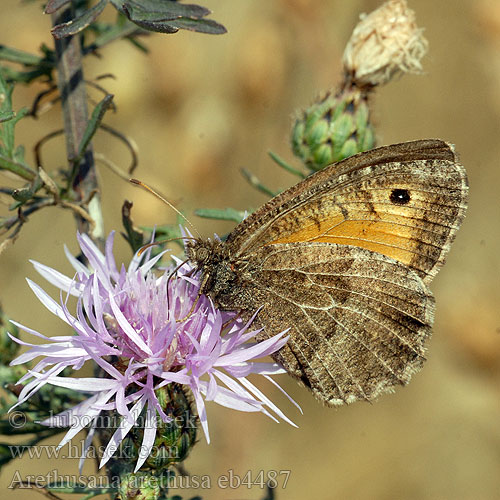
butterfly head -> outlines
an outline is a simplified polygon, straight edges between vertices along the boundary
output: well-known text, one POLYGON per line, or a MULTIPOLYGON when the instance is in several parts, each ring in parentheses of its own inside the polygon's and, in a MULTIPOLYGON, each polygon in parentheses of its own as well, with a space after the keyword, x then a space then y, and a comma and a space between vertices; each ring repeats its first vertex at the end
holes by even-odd
POLYGON ((186 243, 185 252, 187 257, 196 269, 202 269, 214 262, 220 261, 220 255, 222 251, 223 243, 217 240, 213 241, 209 239, 205 240, 197 238, 186 243))
POLYGON ((213 240, 194 239, 186 243, 185 252, 187 257, 197 271, 201 271, 202 276, 200 289, 202 293, 209 293, 217 303, 217 295, 224 292, 232 283, 235 277, 225 243, 217 239, 213 240))

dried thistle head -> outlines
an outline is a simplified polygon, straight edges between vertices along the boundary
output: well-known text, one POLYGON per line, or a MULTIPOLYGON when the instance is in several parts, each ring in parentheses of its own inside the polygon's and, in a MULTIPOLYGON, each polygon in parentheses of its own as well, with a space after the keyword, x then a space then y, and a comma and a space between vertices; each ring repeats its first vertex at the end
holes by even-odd
POLYGON ((427 50, 428 42, 423 36, 423 29, 416 26, 415 14, 407 5, 406 0, 390 0, 368 15, 362 15, 360 21, 355 28, 343 54, 343 62, 348 81, 359 87, 371 87, 386 83, 398 73, 422 71, 421 60, 427 50))

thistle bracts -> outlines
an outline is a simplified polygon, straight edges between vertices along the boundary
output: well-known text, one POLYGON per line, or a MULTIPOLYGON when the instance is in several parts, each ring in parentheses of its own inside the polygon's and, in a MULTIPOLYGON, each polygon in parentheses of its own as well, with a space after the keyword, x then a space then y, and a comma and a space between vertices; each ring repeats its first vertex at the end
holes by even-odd
POLYGON ((406 72, 421 72, 421 60, 427 49, 427 42, 416 24, 414 12, 407 7, 406 0, 390 0, 368 15, 364 15, 354 30, 344 52, 343 61, 343 80, 337 92, 328 92, 325 96, 318 99, 296 119, 291 136, 292 148, 295 155, 300 158, 309 170, 317 171, 329 164, 339 161, 354 154, 371 149, 375 146, 375 134, 370 120, 369 97, 375 88, 406 72))
POLYGON ((296 121, 292 131, 292 146, 294 154, 301 159, 308 168, 313 171, 319 170, 325 166, 374 147, 375 141, 373 128, 369 120, 370 114, 366 94, 361 91, 355 85, 334 95, 330 92, 311 105, 296 121))
MULTIPOLYGON (((196 441, 198 421, 193 399, 188 387, 180 384, 172 383, 155 391, 159 403, 162 409, 169 418, 167 422, 159 420, 157 424, 156 438, 150 453, 141 469, 150 469, 159 472, 174 464, 180 463, 185 460, 196 441)), ((137 461, 143 439, 143 429, 139 426, 135 426, 129 434, 130 439, 124 442, 124 446, 131 452, 130 457, 134 463, 137 461)))

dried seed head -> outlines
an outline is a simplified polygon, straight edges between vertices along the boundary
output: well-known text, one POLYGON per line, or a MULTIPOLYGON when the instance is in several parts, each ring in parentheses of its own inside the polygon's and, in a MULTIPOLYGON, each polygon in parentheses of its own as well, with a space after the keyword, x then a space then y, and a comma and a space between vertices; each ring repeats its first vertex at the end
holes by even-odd
POLYGON ((360 87, 366 86, 370 87, 386 83, 398 73, 412 72, 416 73, 422 71, 421 60, 427 50, 428 42, 423 36, 423 29, 417 27, 415 20, 415 14, 407 5, 406 0, 390 0, 370 14, 361 16, 361 20, 355 28, 345 50, 343 58, 344 67, 349 79, 356 85, 360 87))

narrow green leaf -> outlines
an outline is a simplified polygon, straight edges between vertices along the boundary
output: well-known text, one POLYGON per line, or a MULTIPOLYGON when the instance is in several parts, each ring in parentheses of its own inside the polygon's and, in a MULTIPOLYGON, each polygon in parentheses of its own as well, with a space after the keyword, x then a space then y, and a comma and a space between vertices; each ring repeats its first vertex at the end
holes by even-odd
MULTIPOLYGON (((23 107, 18 113, 12 112, 13 116, 8 120, 4 122, 0 129, 0 169, 8 170, 27 180, 32 180, 37 174, 27 165, 24 160, 24 148, 21 147, 15 148, 15 142, 14 129, 18 121, 28 114, 29 110, 23 107)), ((10 95, 8 99, 10 103, 10 95)))
POLYGON ((8 121, 15 117, 15 113, 11 111, 6 111, 8 112, 0 112, 0 123, 8 121))
POLYGON ((134 224, 131 217, 131 211, 133 203, 127 200, 125 200, 122 207, 122 223, 127 234, 121 233, 124 238, 126 239, 134 253, 138 251, 144 244, 144 235, 142 231, 137 228, 134 224))
POLYGON ((62 7, 64 5, 70 2, 72 0, 49 0, 46 5, 44 11, 45 14, 52 14, 62 7))
POLYGON ((141 42, 136 38, 132 37, 128 37, 127 39, 129 43, 130 43, 136 48, 145 54, 149 54, 149 50, 147 46, 141 42))
POLYGON ((0 170, 2 169, 10 171, 15 174, 27 180, 32 180, 36 177, 37 173, 29 167, 12 160, 4 155, 0 154, 0 170))
POLYGON ((144 9, 139 5, 132 2, 125 2, 124 7, 125 11, 130 20, 134 22, 156 22, 169 21, 177 19, 182 16, 175 15, 168 12, 154 11, 149 11, 144 9))
POLYGON ((275 197, 277 193, 273 191, 261 183, 259 179, 251 172, 246 169, 242 168, 241 171, 243 175, 252 186, 263 193, 271 197, 275 197))
POLYGON ((241 211, 231 208, 227 208, 223 209, 199 209, 195 210, 195 215, 205 218, 220 220, 226 220, 233 221, 238 223, 242 221, 245 217, 245 212, 241 211))
MULTIPOLYGON (((1 74, 0 75, 0 116, 9 116, 11 117, 5 120, 0 120, 1 125, 0 128, 0 154, 4 156, 7 159, 14 160, 15 150, 15 126, 19 120, 26 116, 29 112, 27 108, 23 108, 16 113, 12 110, 12 98, 13 86, 6 83, 1 74)), ((2 166, 0 163, 0 169, 2 166)))
POLYGON ((42 76, 46 77, 50 80, 52 80, 52 74, 53 66, 43 64, 35 67, 35 69, 28 71, 17 71, 11 68, 5 67, 0 67, 0 73, 4 76, 7 81, 12 82, 28 84, 34 80, 42 76))
POLYGON ((88 122, 79 147, 77 157, 73 159, 73 163, 77 164, 83 156, 88 146, 99 127, 104 115, 111 105, 114 96, 112 94, 108 94, 97 104, 93 111, 90 119, 88 122))
POLYGON ((179 29, 171 26, 166 23, 160 22, 131 21, 135 24, 141 28, 145 29, 145 30, 154 32, 171 34, 175 33, 179 31, 179 29))
POLYGON ((133 0, 126 0, 123 5, 131 15, 131 20, 148 21, 166 21, 182 18, 201 19, 212 12, 206 8, 198 5, 183 4, 168 0, 143 0, 139 1, 133 0))
POLYGON ((207 19, 196 20, 194 19, 181 18, 174 21, 169 21, 164 24, 168 25, 173 28, 184 29, 197 32, 208 34, 224 34, 228 31, 224 26, 220 24, 215 21, 207 19))
POLYGON ((171 1, 149 0, 140 3, 133 0, 127 0, 122 4, 122 9, 130 20, 139 26, 149 31, 168 33, 176 33, 179 29, 183 29, 210 34, 222 34, 227 32, 225 27, 213 20, 201 19, 210 12, 209 10, 195 5, 188 5, 180 4, 171 1))
POLYGON ((119 19, 123 19, 124 24, 120 23, 120 22, 99 34, 97 36, 89 45, 85 47, 83 51, 84 55, 91 53, 115 40, 128 38, 128 37, 139 32, 145 33, 136 24, 132 23, 124 16, 119 16, 119 19))
MULTIPOLYGON (((48 427, 32 422, 26 422, 23 426, 18 428, 14 428, 9 420, 0 420, 0 434, 7 435, 17 435, 34 433, 46 431, 48 427)), ((61 433, 64 429, 62 427, 60 431, 61 433)))
POLYGON ((25 160, 25 149, 23 145, 18 145, 15 150, 14 153, 13 157, 14 161, 15 161, 23 165, 27 164, 26 163, 25 160))
POLYGON ((290 173, 299 177, 304 178, 307 176, 304 173, 297 169, 291 166, 284 160, 272 151, 269 151, 268 154, 278 165, 290 173))
POLYGON ((20 111, 14 112, 15 115, 12 121, 14 126, 17 122, 29 114, 30 110, 28 108, 24 107, 19 110, 20 111))
POLYGON ((87 493, 88 495, 82 498, 79 498, 79 500, 89 499, 99 495, 103 495, 116 492, 116 488, 112 487, 113 486, 98 488, 90 488, 85 486, 75 485, 71 482, 65 483, 60 481, 53 483, 49 483, 45 486, 47 490, 59 493, 76 494, 83 494, 87 493))
POLYGON ((68 22, 59 24, 52 28, 51 32, 55 39, 59 39, 76 34, 88 27, 91 23, 95 21, 105 8, 109 0, 100 0, 95 6, 87 10, 80 16, 68 22))
POLYGON ((42 57, 17 49, 13 48, 0 44, 0 60, 3 60, 17 63, 27 65, 37 65, 42 61, 42 57))
MULTIPOLYGON (((0 466, 6 465, 10 461, 20 457, 13 453, 13 447, 20 449, 26 450, 30 447, 36 446, 42 440, 47 438, 50 434, 39 432, 35 437, 24 442, 18 443, 15 445, 12 443, 6 443, 4 442, 0 443, 0 466)), ((9 434, 7 431, 7 435, 9 434)))
MULTIPOLYGON (((14 146, 14 127, 13 123, 14 119, 5 122, 0 129, 0 138, 3 143, 4 148, 3 149, 5 153, 8 157, 12 157, 14 146)), ((7 84, 0 73, 0 112, 5 113, 13 112, 12 107, 12 98, 13 86, 7 84)))
POLYGON ((168 224, 152 227, 144 226, 140 226, 140 228, 144 233, 144 242, 152 242, 152 236, 154 233, 154 239, 157 244, 152 250, 152 254, 154 255, 162 251, 166 243, 173 242, 183 249, 184 247, 183 241, 181 237, 180 225, 186 222, 178 215, 177 218, 177 224, 168 224))

